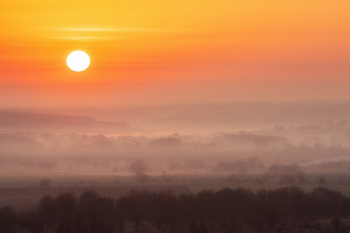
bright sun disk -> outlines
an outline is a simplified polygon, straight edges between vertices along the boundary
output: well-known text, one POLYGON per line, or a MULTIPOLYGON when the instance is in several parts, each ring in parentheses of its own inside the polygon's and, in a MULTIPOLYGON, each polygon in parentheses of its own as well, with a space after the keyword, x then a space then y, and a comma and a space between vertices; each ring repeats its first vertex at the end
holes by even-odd
POLYGON ((82 51, 75 51, 71 53, 68 56, 66 61, 69 68, 74 71, 79 72, 84 70, 89 67, 90 61, 89 55, 82 51))

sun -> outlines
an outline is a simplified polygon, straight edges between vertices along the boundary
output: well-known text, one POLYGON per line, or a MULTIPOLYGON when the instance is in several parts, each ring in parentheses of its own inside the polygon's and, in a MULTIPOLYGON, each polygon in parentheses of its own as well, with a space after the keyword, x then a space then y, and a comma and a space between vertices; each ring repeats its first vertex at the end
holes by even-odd
POLYGON ((90 63, 90 59, 87 53, 86 53, 82 51, 75 51, 71 53, 68 56, 66 61, 69 68, 74 71, 78 72, 83 71, 88 68, 88 67, 90 63))

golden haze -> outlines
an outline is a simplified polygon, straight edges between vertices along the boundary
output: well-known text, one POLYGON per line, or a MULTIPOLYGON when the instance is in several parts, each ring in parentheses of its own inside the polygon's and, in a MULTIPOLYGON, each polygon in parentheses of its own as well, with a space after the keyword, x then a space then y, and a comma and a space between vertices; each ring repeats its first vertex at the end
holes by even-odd
MULTIPOLYGON (((316 92, 304 93, 304 98, 337 98, 350 97, 342 92, 335 96, 325 91, 331 82, 339 82, 339 90, 348 85, 350 53, 350 1, 313 0, 257 1, 250 0, 234 1, 195 1, 174 0, 162 1, 124 0, 120 1, 110 0, 77 0, 73 1, 63 0, 44 1, 14 0, 8 1, 0 0, 0 85, 41 85, 118 84, 127 83, 130 91, 141 88, 146 82, 161 90, 163 83, 178 83, 179 86, 194 87, 193 91, 199 91, 193 83, 214 83, 219 88, 229 85, 234 87, 243 82, 249 94, 259 93, 256 99, 278 99, 278 92, 271 96, 264 95, 272 90, 271 83, 286 89, 283 93, 289 93, 284 99, 300 98, 300 94, 293 94, 304 81, 311 89, 317 81, 316 92), (66 55, 75 50, 82 50, 88 53, 91 58, 91 65, 88 71, 80 74, 72 73, 65 64, 66 55), (299 84, 288 89, 295 78, 299 84)), ((246 97, 227 94, 222 100, 240 101, 246 97)), ((212 98, 220 100, 214 93, 212 98)))

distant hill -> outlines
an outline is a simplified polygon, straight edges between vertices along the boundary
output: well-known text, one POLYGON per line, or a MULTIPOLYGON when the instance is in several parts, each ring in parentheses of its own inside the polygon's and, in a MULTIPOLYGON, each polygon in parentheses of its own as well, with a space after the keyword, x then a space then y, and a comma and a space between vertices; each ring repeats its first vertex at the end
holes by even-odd
POLYGON ((350 102, 346 101, 326 101, 322 102, 302 102, 280 103, 212 103, 194 104, 160 105, 97 107, 43 108, 7 109, 11 111, 28 112, 42 114, 69 115, 82 116, 92 116, 99 120, 115 122, 120 122, 124 120, 133 126, 152 132, 210 133, 220 131, 224 132, 257 130, 271 128, 276 126, 291 127, 295 127, 313 125, 319 125, 329 122, 345 121, 350 123, 350 102))
POLYGON ((32 113, 13 111, 0 110, 0 129, 30 130, 43 131, 41 130, 60 132, 64 133, 68 132, 85 133, 131 133, 137 131, 132 127, 124 122, 117 122, 97 121, 92 117, 76 116, 62 115, 50 114, 32 113))

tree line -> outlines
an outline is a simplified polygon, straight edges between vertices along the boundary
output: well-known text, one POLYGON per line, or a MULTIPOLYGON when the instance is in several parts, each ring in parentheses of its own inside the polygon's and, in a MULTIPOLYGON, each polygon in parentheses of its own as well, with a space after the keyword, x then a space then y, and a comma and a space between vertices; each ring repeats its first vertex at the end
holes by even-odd
POLYGON ((292 186, 271 190, 262 189, 254 193, 251 189, 242 188, 235 189, 225 188, 219 191, 205 190, 196 194, 188 194, 174 195, 172 191, 155 192, 145 191, 131 191, 125 196, 115 199, 108 197, 103 197, 93 191, 86 191, 79 196, 72 193, 62 193, 55 197, 48 195, 43 196, 38 204, 29 211, 16 213, 9 207, 0 208, 0 233, 31 232, 35 233, 46 232, 69 233, 112 233, 143 232, 145 223, 153 227, 153 232, 187 233, 228 232, 296 232, 298 227, 298 232, 321 232, 321 226, 316 224, 318 220, 329 219, 334 232, 340 232, 341 228, 345 232, 350 230, 347 226, 340 224, 342 219, 350 216, 350 198, 336 191, 323 187, 319 187, 308 192, 296 186, 292 186))

